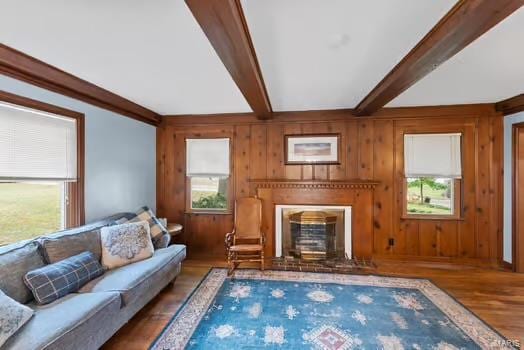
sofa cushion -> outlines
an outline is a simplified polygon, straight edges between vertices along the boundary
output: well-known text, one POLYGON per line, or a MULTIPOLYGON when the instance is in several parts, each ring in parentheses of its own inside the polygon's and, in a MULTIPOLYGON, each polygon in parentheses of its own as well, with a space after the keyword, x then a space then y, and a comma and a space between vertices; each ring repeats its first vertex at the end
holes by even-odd
POLYGON ((51 264, 81 253, 85 251, 89 251, 93 253, 97 260, 100 261, 101 256, 101 252, 100 229, 90 231, 71 234, 66 234, 60 237, 52 238, 48 238, 46 237, 42 238, 40 242, 42 246, 44 256, 47 262, 51 264))
POLYGON ((106 269, 111 269, 149 258, 153 255, 154 249, 150 234, 150 228, 148 222, 142 220, 142 222, 122 224, 120 225, 105 227, 101 229, 102 257, 102 263, 106 269))
POLYGON ((185 245, 173 245, 167 248, 156 250, 154 254, 151 258, 116 269, 108 271, 102 276, 90 282, 80 289, 80 293, 93 292, 117 291, 121 293, 123 306, 128 305, 138 299, 144 291, 139 285, 146 283, 148 279, 158 271, 167 265, 175 266, 185 259, 186 252, 185 245))
POLYGON ((105 272, 102 267, 91 251, 82 253, 53 264, 50 264, 29 272, 24 277, 24 282, 31 290, 36 300, 40 304, 47 304, 79 289, 89 281, 98 277, 105 272))
POLYGON ((9 297, 0 290, 0 348, 7 340, 7 339, 17 332, 33 315, 33 310, 9 297))
POLYGON ((125 212, 112 215, 103 219, 81 226, 68 229, 48 234, 36 240, 40 240, 50 238, 60 238, 67 235, 72 235, 81 233, 94 231, 106 226, 114 225, 116 221, 125 218, 131 218, 136 214, 132 213, 125 212))
POLYGON ((35 312, 33 318, 18 332, 6 342, 5 349, 70 349, 81 348, 95 348, 86 345, 83 341, 89 341, 88 337, 96 335, 96 329, 83 329, 83 325, 89 322, 96 327, 111 327, 114 317, 120 311, 120 298, 118 293, 92 293, 88 294, 71 294, 50 304, 44 305, 28 304, 35 312), (60 338, 70 337, 66 342, 60 338), (66 343, 70 346, 62 345, 66 343))
POLYGON ((30 241, 5 247, 0 251, 0 290, 13 299, 24 304, 32 300, 33 297, 31 292, 24 283, 23 278, 27 272, 42 267, 45 263, 43 258, 39 251, 39 247, 38 243, 34 241, 30 241))

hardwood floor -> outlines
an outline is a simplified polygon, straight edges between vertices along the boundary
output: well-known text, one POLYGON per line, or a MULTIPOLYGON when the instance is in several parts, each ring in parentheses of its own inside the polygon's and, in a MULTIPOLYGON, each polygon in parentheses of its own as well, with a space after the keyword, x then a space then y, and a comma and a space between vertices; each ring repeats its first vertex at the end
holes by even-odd
MULTIPOLYGON (((404 277, 418 277, 430 279, 433 283, 453 296, 483 320, 510 339, 524 342, 524 275, 505 271, 439 263, 425 263, 385 261, 378 262, 377 274, 404 277)), ((104 345, 103 349, 122 349, 129 350, 147 349, 167 324, 184 301, 211 267, 226 267, 225 261, 198 259, 189 259, 184 262, 182 272, 174 284, 167 287, 125 326, 108 342, 104 345)))

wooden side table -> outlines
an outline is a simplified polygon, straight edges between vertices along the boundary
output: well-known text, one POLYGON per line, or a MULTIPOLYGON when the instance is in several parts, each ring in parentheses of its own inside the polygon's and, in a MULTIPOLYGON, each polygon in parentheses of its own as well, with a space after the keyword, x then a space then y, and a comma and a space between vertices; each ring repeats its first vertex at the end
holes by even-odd
POLYGON ((182 232, 183 228, 183 226, 177 223, 168 223, 167 228, 168 231, 171 236, 172 240, 173 239, 182 232))

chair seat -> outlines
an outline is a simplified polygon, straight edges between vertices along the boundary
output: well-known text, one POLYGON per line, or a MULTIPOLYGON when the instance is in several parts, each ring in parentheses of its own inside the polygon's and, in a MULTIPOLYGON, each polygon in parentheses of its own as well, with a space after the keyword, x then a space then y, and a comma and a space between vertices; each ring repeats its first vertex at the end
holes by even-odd
POLYGON ((237 244, 239 245, 234 245, 229 248, 230 251, 240 252, 249 251, 259 251, 263 250, 263 246, 260 244, 237 244))

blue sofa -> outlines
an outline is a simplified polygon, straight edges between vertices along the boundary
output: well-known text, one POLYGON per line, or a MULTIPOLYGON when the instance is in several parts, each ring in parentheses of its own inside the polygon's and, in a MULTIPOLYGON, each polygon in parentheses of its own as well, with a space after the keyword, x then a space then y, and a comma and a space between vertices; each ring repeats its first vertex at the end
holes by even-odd
POLYGON ((0 289, 10 297, 32 308, 35 312, 32 318, 2 346, 1 350, 55 349, 66 350, 98 349, 143 307, 165 287, 177 277, 181 269, 181 263, 186 257, 186 247, 182 245, 169 245, 169 236, 163 238, 151 258, 112 270, 85 285, 81 290, 46 305, 37 305, 33 299, 32 294, 23 283, 22 277, 29 271, 50 263, 46 243, 50 241, 55 242, 54 246, 67 252, 68 244, 72 250, 92 250, 99 242, 100 228, 111 224, 116 220, 133 214, 122 213, 88 225, 60 232, 33 240, 0 247, 0 289))

